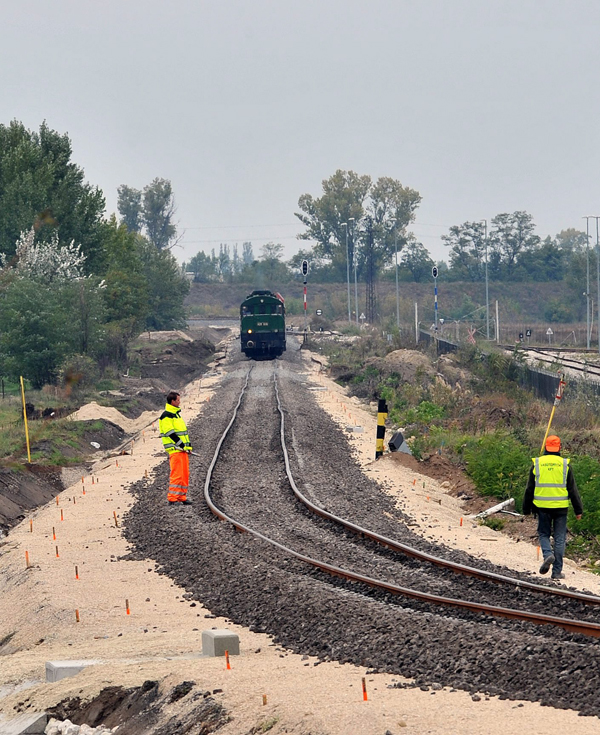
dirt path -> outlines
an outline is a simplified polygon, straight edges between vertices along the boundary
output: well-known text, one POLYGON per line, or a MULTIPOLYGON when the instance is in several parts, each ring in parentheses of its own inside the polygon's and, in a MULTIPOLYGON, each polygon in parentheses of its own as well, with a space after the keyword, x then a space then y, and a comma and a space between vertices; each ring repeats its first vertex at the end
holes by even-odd
MULTIPOLYGON (((32 513, 32 533, 28 520, 15 528, 0 549, 0 641, 14 632, 14 636, 0 647, 0 715, 14 714, 17 708, 35 711, 73 695, 88 699, 108 685, 138 686, 148 679, 195 680, 198 691, 221 689, 215 696, 235 718, 218 732, 229 735, 257 732, 338 735, 400 733, 485 733, 491 735, 534 731, 549 726, 585 734, 597 731, 597 720, 525 703, 481 697, 476 702, 465 692, 387 688, 402 677, 367 675, 365 668, 321 662, 279 650, 266 635, 257 634, 210 615, 201 605, 185 598, 185 591, 157 572, 152 562, 127 560, 128 547, 114 518, 120 519, 133 501, 126 488, 165 461, 156 429, 150 424, 138 435, 131 455, 106 458, 53 502, 32 513), (241 655, 232 659, 232 670, 226 670, 223 659, 200 659, 202 630, 212 627, 233 629, 241 638, 241 655), (46 660, 95 659, 101 661, 73 678, 50 684, 43 683, 46 660), (362 701, 361 677, 366 675, 369 701, 362 701), (33 567, 25 570, 25 550, 33 567), (128 600, 131 614, 127 615, 124 601, 128 600)), ((364 425, 364 434, 353 434, 352 442, 365 471, 380 481, 415 521, 423 534, 515 568, 532 571, 537 567, 534 547, 526 547, 470 522, 460 527, 460 506, 436 481, 417 476, 388 457, 373 464, 375 419, 368 411, 352 405, 352 422, 364 425)), ((323 407, 342 425, 347 424, 348 401, 338 386, 319 375, 307 354, 306 371, 315 386, 323 407)), ((188 421, 201 412, 208 399, 218 400, 219 375, 190 384, 183 395, 183 413, 188 421)), ((569 583, 598 592, 598 579, 570 567, 569 583)), ((188 707, 186 698, 168 713, 188 707)), ((174 510, 160 507, 157 515, 174 510)))

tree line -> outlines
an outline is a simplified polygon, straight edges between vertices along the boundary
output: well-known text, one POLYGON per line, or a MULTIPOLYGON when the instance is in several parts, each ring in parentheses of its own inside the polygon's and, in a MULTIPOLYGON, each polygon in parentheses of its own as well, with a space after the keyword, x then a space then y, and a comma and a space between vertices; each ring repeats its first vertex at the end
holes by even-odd
POLYGON ((174 201, 170 182, 158 178, 138 193, 125 185, 119 188, 119 211, 123 220, 105 216, 105 199, 101 190, 85 181, 83 169, 73 161, 69 136, 55 131, 44 123, 34 132, 16 120, 0 127, 0 374, 12 380, 23 374, 37 388, 69 375, 96 374, 109 365, 124 366, 129 342, 144 329, 167 329, 184 325, 183 301, 189 286, 169 248, 178 234, 173 223, 174 201), (131 220, 138 205, 137 220, 131 220))

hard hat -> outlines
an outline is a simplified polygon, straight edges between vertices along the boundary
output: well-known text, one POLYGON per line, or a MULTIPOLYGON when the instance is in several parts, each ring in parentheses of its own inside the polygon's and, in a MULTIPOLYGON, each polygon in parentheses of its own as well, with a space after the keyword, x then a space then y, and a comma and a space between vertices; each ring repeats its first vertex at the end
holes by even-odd
POLYGON ((561 448, 561 442, 559 437, 555 435, 547 436, 545 447, 547 452, 559 452, 561 448))

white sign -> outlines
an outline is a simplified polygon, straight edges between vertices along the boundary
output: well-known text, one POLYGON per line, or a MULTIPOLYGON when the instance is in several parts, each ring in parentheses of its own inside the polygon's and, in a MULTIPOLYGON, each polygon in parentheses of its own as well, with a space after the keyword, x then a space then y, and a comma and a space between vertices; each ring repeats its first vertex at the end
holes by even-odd
POLYGON ((551 328, 549 327, 547 331, 546 332, 547 335, 549 336, 553 335, 553 332, 551 328))
POLYGON ((363 314, 365 313, 361 313, 359 317, 360 320, 365 320, 366 318, 367 317, 363 314))

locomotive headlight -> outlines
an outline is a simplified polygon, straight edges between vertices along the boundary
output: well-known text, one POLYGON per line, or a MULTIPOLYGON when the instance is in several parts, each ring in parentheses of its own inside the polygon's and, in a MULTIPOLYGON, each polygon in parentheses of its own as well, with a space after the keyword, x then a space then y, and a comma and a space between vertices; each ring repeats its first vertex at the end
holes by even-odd
POLYGON ((247 331, 249 335, 250 334, 252 333, 252 329, 248 329, 247 331))

